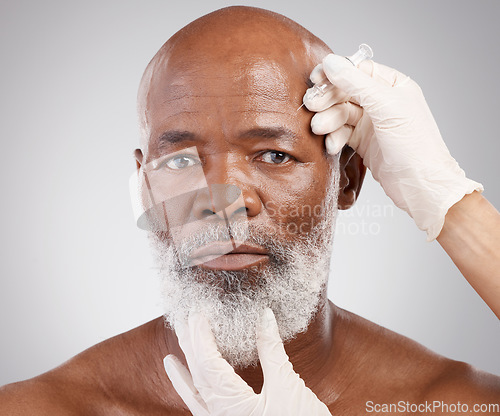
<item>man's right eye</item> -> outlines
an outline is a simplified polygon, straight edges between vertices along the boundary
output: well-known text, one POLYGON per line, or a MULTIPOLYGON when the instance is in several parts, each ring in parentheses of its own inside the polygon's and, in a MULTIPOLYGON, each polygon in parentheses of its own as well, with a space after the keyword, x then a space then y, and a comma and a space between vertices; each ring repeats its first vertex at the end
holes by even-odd
POLYGON ((201 163, 198 159, 188 155, 176 155, 164 161, 162 165, 167 167, 173 170, 179 170, 187 168, 195 165, 201 163))

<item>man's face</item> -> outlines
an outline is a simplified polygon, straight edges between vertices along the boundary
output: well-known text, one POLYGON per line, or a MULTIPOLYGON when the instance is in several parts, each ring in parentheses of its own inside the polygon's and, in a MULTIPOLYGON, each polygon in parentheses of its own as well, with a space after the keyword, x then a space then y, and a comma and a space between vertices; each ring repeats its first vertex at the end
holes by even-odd
MULTIPOLYGON (((311 114, 303 109, 297 111, 307 85, 305 74, 292 69, 294 62, 287 56, 272 60, 259 57, 241 62, 237 59, 220 59, 205 60, 185 52, 175 65, 170 64, 160 77, 155 78, 149 89, 147 105, 147 130, 149 138, 144 164, 188 148, 197 150, 185 153, 170 163, 180 167, 200 163, 208 185, 231 184, 241 189, 249 222, 270 226, 282 238, 293 240, 299 234, 307 233, 319 218, 304 207, 321 206, 329 180, 330 164, 325 155, 323 138, 313 134, 309 127, 311 114)), ((204 209, 210 209, 210 200, 203 201, 197 200, 190 210, 193 217, 200 218, 204 209)))
MULTIPOLYGON (((275 51, 265 59, 261 56, 240 58, 201 57, 185 48, 180 55, 170 56, 169 63, 152 77, 144 107, 148 140, 142 165, 167 158, 170 167, 179 172, 186 169, 201 169, 209 189, 220 184, 228 184, 238 187, 242 193, 241 205, 229 211, 228 216, 244 213, 247 220, 231 223, 230 238, 251 247, 251 252, 230 253, 213 260, 186 268, 179 267, 179 254, 187 256, 206 246, 225 239, 228 235, 225 221, 205 223, 203 227, 183 227, 185 235, 173 245, 171 233, 152 233, 151 237, 163 270, 166 317, 172 325, 192 309, 200 309, 210 318, 222 354, 234 365, 244 366, 256 362, 255 323, 261 310, 267 306, 272 307, 277 317, 282 337, 288 339, 305 329, 317 309, 320 296, 326 284, 339 178, 332 174, 332 161, 326 158, 323 138, 314 135, 309 128, 311 115, 304 109, 297 111, 306 87, 306 72, 297 71, 289 52, 275 51)), ((214 212, 214 191, 207 197, 195 192, 177 211, 182 213, 185 223, 193 223, 214 212)), ((176 184, 174 194, 180 193, 176 184)))

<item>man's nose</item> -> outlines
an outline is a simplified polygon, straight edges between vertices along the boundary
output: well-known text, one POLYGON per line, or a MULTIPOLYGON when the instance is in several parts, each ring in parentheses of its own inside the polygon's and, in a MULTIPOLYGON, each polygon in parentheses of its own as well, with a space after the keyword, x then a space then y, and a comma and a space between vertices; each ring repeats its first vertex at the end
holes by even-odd
POLYGON ((209 216, 216 215, 222 220, 227 220, 240 215, 245 215, 251 217, 258 215, 261 210, 261 201, 256 190, 249 182, 245 180, 245 176, 241 172, 238 179, 230 177, 223 170, 222 174, 216 175, 212 172, 206 175, 208 187, 198 191, 193 204, 193 214, 196 219, 207 219, 209 216))

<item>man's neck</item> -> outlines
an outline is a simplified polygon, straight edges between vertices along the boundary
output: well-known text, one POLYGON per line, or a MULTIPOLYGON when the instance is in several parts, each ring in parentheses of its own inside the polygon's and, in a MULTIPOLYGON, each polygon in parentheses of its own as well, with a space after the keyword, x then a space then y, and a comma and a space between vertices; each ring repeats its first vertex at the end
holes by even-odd
MULTIPOLYGON (((312 388, 319 387, 331 369, 333 364, 332 356, 333 338, 334 306, 326 300, 323 304, 310 324, 306 332, 300 334, 290 341, 285 344, 285 349, 295 370, 301 377, 305 381, 307 386, 312 388)), ((258 393, 260 392, 263 384, 263 376, 260 364, 255 367, 250 367, 234 370, 258 393)))
MULTIPOLYGON (((322 299, 321 306, 309 326, 306 332, 299 334, 293 339, 285 344, 285 349, 295 370, 310 388, 319 395, 331 396, 331 379, 334 366, 336 362, 334 354, 334 327, 336 308, 326 297, 326 292, 322 299)), ((158 353, 162 354, 166 351, 177 356, 187 368, 184 355, 173 332, 158 325, 157 330, 157 345, 161 344, 165 347, 159 349, 158 353)), ((238 368, 234 370, 253 388, 256 393, 260 393, 263 383, 263 377, 260 364, 254 367, 238 368)))

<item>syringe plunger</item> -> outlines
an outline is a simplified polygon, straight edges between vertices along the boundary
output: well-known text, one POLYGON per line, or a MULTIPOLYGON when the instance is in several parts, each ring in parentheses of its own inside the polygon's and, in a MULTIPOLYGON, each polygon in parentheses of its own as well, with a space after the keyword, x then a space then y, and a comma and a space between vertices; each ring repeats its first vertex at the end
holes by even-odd
POLYGON ((373 52, 370 46, 366 44, 361 44, 357 52, 351 56, 350 57, 346 57, 353 65, 357 67, 359 64, 365 60, 370 59, 373 57, 373 52))

